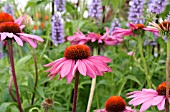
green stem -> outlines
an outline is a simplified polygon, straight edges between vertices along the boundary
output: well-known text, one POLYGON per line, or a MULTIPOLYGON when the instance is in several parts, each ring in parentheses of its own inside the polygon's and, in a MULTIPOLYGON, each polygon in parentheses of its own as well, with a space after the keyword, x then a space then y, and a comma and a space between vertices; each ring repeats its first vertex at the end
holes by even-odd
POLYGON ((143 52, 143 42, 141 37, 137 37, 138 43, 139 52, 141 57, 144 69, 144 72, 146 76, 147 84, 148 87, 151 88, 151 78, 149 74, 149 73, 146 62, 143 52))
POLYGON ((167 52, 166 65, 166 96, 165 109, 166 112, 169 112, 169 104, 168 100, 169 96, 169 70, 170 56, 170 38, 168 38, 167 45, 167 52))
MULTIPOLYGON (((96 77, 92 79, 91 87, 90 92, 88 103, 87 107, 86 112, 90 112, 90 110, 93 98, 95 89, 96 81, 96 77)), ((98 48, 94 48, 93 51, 93 55, 98 55, 98 48)))
POLYGON ((38 83, 38 71, 37 60, 36 56, 35 49, 33 49, 33 56, 35 69, 35 79, 34 92, 32 96, 31 105, 35 104, 34 103, 35 95, 36 88, 38 83))

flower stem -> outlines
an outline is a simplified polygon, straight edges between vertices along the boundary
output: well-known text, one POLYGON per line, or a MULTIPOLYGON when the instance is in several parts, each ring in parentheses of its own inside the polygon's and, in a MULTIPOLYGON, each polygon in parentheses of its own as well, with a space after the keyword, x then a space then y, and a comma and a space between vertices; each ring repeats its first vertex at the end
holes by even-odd
POLYGON ((72 112, 76 112, 76 105, 77 101, 78 89, 79 75, 78 71, 77 73, 76 71, 75 77, 74 90, 73 103, 73 107, 72 112))
POLYGON ((35 49, 33 49, 33 56, 34 60, 35 72, 35 79, 34 92, 32 96, 31 105, 35 104, 34 103, 35 93, 38 82, 38 71, 37 60, 36 56, 35 49))
POLYGON ((12 92, 12 88, 13 80, 13 76, 10 76, 10 79, 8 87, 9 92, 12 98, 16 103, 17 101, 15 97, 12 92))
MULTIPOLYGON (((96 77, 92 79, 91 87, 90 92, 89 98, 87 106, 86 112, 90 112, 92 102, 94 94, 96 82, 96 77)), ((93 51, 94 49, 93 54, 93 55, 97 55, 98 53, 98 48, 94 48, 93 51)))
POLYGON ((168 38, 167 45, 167 52, 166 65, 166 97, 165 108, 166 112, 169 112, 169 100, 168 102, 169 94, 169 70, 170 56, 170 38, 168 38))
POLYGON ((143 42, 141 38, 142 37, 137 37, 138 43, 139 51, 142 61, 144 69, 145 75, 146 75, 147 85, 150 89, 151 87, 151 76, 150 78, 149 73, 146 62, 143 52, 143 48, 142 44, 143 46, 143 42))
POLYGON ((20 112, 23 112, 20 99, 18 87, 17 82, 17 78, 16 77, 14 63, 13 52, 12 39, 9 39, 7 42, 8 48, 8 52, 10 60, 11 69, 13 78, 14 84, 16 91, 16 93, 18 105, 20 112))

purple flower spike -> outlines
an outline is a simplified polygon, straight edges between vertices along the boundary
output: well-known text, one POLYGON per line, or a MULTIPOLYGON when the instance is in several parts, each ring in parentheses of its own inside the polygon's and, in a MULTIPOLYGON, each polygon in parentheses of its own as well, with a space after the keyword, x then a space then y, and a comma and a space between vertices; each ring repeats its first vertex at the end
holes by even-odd
POLYGON ((144 10, 143 6, 145 2, 145 0, 131 0, 129 3, 130 6, 128 14, 129 14, 128 19, 129 22, 132 22, 136 24, 140 23, 144 23, 144 18, 141 16, 143 16, 143 12, 144 10))
POLYGON ((54 0, 54 4, 56 5, 56 10, 60 12, 61 12, 65 11, 65 7, 66 1, 64 0, 54 0))
POLYGON ((60 13, 58 13, 52 16, 52 30, 51 34, 52 40, 56 46, 57 45, 63 43, 65 41, 64 36, 64 22, 62 18, 60 13))
POLYGON ((168 14, 166 19, 169 20, 170 20, 170 11, 169 14, 168 14))
POLYGON ((5 4, 4 7, 4 12, 8 13, 9 14, 13 17, 14 17, 14 13, 13 6, 10 4, 5 4))
POLYGON ((88 9, 89 11, 89 15, 91 18, 95 18, 99 20, 101 19, 103 10, 102 9, 102 4, 101 0, 92 0, 92 2, 89 7, 88 9))
POLYGON ((120 27, 120 24, 119 19, 115 18, 114 18, 111 25, 111 32, 115 30, 116 27, 120 27))
POLYGON ((168 4, 168 0, 150 0, 148 4, 148 11, 155 14, 159 14, 163 12, 164 11, 167 4, 168 4))

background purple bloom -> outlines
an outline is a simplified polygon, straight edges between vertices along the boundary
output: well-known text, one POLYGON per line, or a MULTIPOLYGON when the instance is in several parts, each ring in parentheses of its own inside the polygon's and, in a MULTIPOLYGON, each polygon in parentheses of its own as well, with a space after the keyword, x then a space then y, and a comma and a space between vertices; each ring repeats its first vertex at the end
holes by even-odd
POLYGON ((170 20, 170 13, 168 14, 166 19, 169 20, 170 20))
POLYGON ((165 9, 166 5, 168 4, 168 0, 150 0, 148 4, 148 11, 152 13, 158 14, 162 13, 165 9))
POLYGON ((92 0, 92 2, 89 7, 88 9, 89 13, 88 11, 90 17, 92 18, 96 18, 96 19, 100 20, 102 16, 102 4, 101 0, 92 0))
POLYGON ((144 10, 143 6, 145 2, 145 0, 131 0, 129 3, 130 6, 128 14, 129 14, 128 17, 128 21, 132 22, 136 24, 139 23, 143 23, 144 22, 144 18, 141 16, 143 16, 143 12, 144 10))
POLYGON ((115 30, 116 27, 120 27, 120 22, 118 18, 114 18, 111 24, 111 29, 110 30, 111 32, 115 30))
POLYGON ((64 0, 54 0, 54 5, 55 3, 56 9, 57 11, 61 12, 65 11, 65 7, 66 1, 64 0))
POLYGON ((5 4, 3 8, 4 8, 4 12, 8 13, 9 14, 14 17, 14 13, 13 6, 10 4, 5 4))
POLYGON ((52 30, 51 34, 52 40, 56 46, 57 45, 63 43, 65 41, 64 36, 64 24, 63 20, 61 16, 62 15, 58 13, 52 16, 52 30))

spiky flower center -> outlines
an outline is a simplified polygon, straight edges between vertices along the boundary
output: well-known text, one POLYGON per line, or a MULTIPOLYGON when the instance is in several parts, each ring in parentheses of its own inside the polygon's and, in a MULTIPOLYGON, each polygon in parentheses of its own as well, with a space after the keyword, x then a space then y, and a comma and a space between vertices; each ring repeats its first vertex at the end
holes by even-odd
POLYGON ((7 22, 14 22, 14 20, 12 16, 6 13, 2 12, 0 12, 0 23, 7 22))
MULTIPOLYGON (((161 83, 157 88, 156 91, 157 91, 159 95, 166 95, 166 82, 161 83)), ((170 92, 170 81, 169 83, 169 94, 170 92)))
POLYGON ((54 103, 54 101, 52 99, 48 98, 46 100, 45 98, 45 103, 49 105, 53 105, 54 103))
POLYGON ((164 31, 170 31, 170 20, 166 21, 165 21, 159 24, 159 27, 164 31))
POLYGON ((70 46, 65 49, 64 56, 68 59, 78 60, 79 59, 85 59, 89 57, 90 55, 90 48, 88 46, 84 45, 72 45, 70 46))
POLYGON ((135 24, 135 26, 137 29, 141 29, 145 27, 143 24, 135 24))
POLYGON ((18 24, 13 22, 4 22, 0 24, 0 32, 4 32, 15 33, 20 33, 21 31, 21 30, 18 24))
POLYGON ((126 103, 122 97, 118 96, 112 96, 106 101, 105 106, 105 108, 107 112, 120 112, 124 110, 125 110, 126 104, 126 103))

